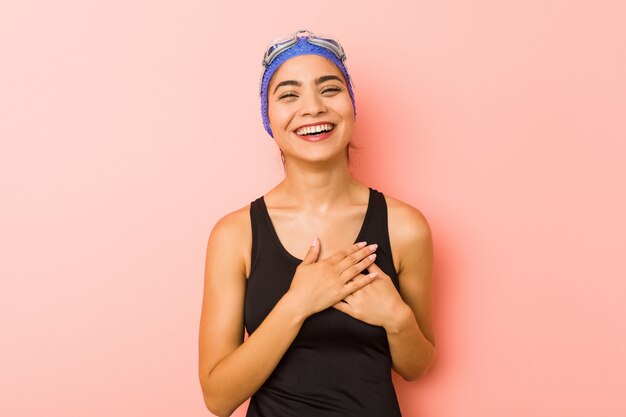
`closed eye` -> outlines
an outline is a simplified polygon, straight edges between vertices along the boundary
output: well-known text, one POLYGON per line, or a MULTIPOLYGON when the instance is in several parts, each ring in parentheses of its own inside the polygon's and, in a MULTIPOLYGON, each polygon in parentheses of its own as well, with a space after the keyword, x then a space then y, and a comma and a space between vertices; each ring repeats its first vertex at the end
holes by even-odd
POLYGON ((331 87, 326 87, 323 89, 322 90, 322 94, 329 92, 339 92, 343 90, 339 87, 333 86, 331 87))
MULTIPOLYGON (((332 95, 333 93, 337 93, 342 91, 342 88, 337 86, 327 86, 329 87, 325 87, 321 90, 321 94, 325 94, 329 93, 332 95)), ((278 96, 279 101, 280 100, 287 99, 293 99, 298 98, 298 95, 293 92, 286 92, 278 96)))
POLYGON ((290 92, 288 92, 279 96, 279 100, 286 98, 293 97, 299 97, 295 94, 290 92))

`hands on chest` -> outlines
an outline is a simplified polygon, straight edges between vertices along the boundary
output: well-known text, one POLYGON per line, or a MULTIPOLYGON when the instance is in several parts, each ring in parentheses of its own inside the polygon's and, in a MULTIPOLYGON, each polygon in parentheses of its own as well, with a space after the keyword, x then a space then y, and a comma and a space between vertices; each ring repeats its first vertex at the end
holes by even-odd
POLYGON ((385 327, 393 323, 396 312, 405 305, 390 277, 375 264, 377 244, 368 245, 364 242, 358 242, 319 261, 320 243, 316 238, 302 262, 297 268, 288 293, 302 310, 303 315, 308 316, 327 308, 333 307, 357 319, 373 325, 385 327), (370 273, 366 275, 361 272, 368 268, 370 273))
POLYGON ((398 309, 405 304, 389 276, 376 264, 372 263, 367 269, 373 273, 377 273, 376 278, 369 284, 355 291, 347 296, 339 302, 333 305, 333 307, 357 319, 376 326, 386 327, 392 323, 397 316, 398 309))

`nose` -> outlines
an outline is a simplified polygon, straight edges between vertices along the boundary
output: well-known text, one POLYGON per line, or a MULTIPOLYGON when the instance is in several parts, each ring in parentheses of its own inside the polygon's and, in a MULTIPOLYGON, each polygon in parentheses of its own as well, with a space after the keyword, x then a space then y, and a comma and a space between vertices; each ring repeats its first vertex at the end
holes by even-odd
POLYGON ((301 115, 308 115, 315 116, 322 113, 326 112, 326 108, 323 101, 322 97, 315 91, 310 91, 303 95, 301 101, 302 105, 301 110, 301 115))

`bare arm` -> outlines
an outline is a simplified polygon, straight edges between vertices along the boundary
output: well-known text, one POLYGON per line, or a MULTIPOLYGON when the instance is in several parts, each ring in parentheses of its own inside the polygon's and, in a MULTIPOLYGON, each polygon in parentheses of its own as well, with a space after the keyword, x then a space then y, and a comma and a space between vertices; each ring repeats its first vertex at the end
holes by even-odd
POLYGON ((243 306, 246 283, 245 269, 242 254, 242 238, 246 230, 238 217, 244 213, 234 213, 221 219, 214 227, 208 241, 206 255, 204 289, 199 336, 199 376, 205 402, 208 409, 217 416, 228 416, 257 390, 271 373, 297 334, 304 319, 297 314, 289 303, 281 300, 254 333, 243 343, 243 306))
POLYGON ((355 247, 328 258, 329 262, 315 262, 319 254, 319 245, 312 247, 297 271, 291 287, 252 335, 243 343, 243 313, 246 282, 243 251, 250 248, 242 248, 246 233, 250 233, 250 228, 243 227, 242 213, 236 212, 221 219, 214 227, 207 245, 204 292, 200 324, 199 347, 199 377, 206 406, 213 413, 219 416, 230 416, 236 408, 255 393, 271 374, 297 335, 306 317, 331 305, 352 292, 368 284, 372 278, 363 275, 345 284, 374 261, 362 260, 371 251, 355 247))
POLYGON ((413 380, 426 374, 436 357, 435 343, 432 320, 432 273, 433 255, 431 231, 426 220, 419 211, 407 205, 390 204, 390 237, 395 239, 394 250, 398 252, 400 267, 398 274, 400 285, 400 292, 405 304, 399 307, 396 322, 386 329, 392 357, 393 369, 406 380, 413 380))

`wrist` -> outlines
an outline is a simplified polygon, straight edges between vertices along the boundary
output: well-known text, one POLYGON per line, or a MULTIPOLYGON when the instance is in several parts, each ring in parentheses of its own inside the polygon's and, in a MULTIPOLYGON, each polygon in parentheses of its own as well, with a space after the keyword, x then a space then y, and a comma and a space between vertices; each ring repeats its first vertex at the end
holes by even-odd
POLYGON ((287 291, 279 301, 277 304, 285 313, 291 320, 292 318, 294 324, 301 325, 304 321, 309 315, 303 308, 302 303, 298 302, 293 296, 291 292, 287 291))
POLYGON ((411 326, 415 320, 415 318, 412 310, 406 303, 402 303, 395 311, 388 323, 384 327, 387 334, 399 334, 405 329, 411 326))

